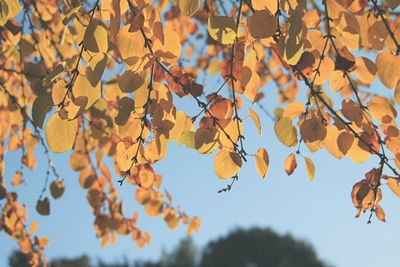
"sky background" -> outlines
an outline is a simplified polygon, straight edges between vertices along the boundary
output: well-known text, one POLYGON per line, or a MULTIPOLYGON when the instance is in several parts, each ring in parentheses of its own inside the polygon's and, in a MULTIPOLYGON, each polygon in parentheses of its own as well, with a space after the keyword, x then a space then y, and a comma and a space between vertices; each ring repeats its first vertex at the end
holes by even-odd
MULTIPOLYGON (((311 155, 303 144, 302 155, 311 157, 316 167, 316 177, 311 183, 307 177, 303 157, 297 157, 298 167, 290 177, 286 175, 283 168, 284 161, 290 153, 295 152, 296 148, 287 148, 277 140, 273 128, 273 122, 263 114, 259 108, 255 106, 251 107, 260 114, 264 134, 259 138, 255 127, 249 118, 244 119, 245 139, 245 150, 253 155, 259 147, 265 147, 269 153, 270 167, 267 179, 261 179, 256 172, 254 158, 249 157, 248 162, 243 165, 238 181, 229 193, 217 194, 218 190, 226 186, 227 182, 215 177, 213 165, 214 155, 203 155, 174 143, 169 144, 167 157, 155 165, 155 171, 164 176, 162 189, 167 189, 172 196, 175 205, 179 205, 190 215, 198 215, 201 219, 201 232, 192 236, 197 246, 202 246, 238 227, 270 227, 281 234, 290 233, 296 237, 309 241, 322 259, 335 266, 394 267, 398 261, 398 246, 400 238, 398 227, 400 220, 400 200, 383 184, 383 198, 380 203, 386 213, 386 223, 382 223, 374 217, 372 224, 367 225, 369 213, 365 214, 359 219, 355 219, 356 210, 352 203, 350 193, 354 184, 364 178, 364 174, 379 164, 379 158, 373 157, 363 164, 357 164, 346 158, 339 161, 323 149, 311 155)), ((29 222, 39 220, 38 235, 50 237, 50 243, 45 251, 47 258, 64 257, 74 257, 84 254, 107 261, 120 260, 125 256, 130 260, 143 259, 158 259, 163 248, 170 250, 186 235, 186 226, 181 226, 176 230, 169 230, 161 216, 157 218, 147 218, 143 207, 135 203, 134 195, 136 188, 127 183, 121 188, 116 184, 119 177, 114 176, 115 185, 120 189, 120 197, 124 199, 124 214, 131 214, 135 211, 140 212, 138 226, 152 234, 151 244, 140 250, 130 237, 118 237, 116 245, 101 248, 101 240, 96 238, 91 208, 86 200, 86 191, 79 186, 78 173, 69 170, 69 152, 62 155, 52 155, 57 169, 66 181, 66 191, 61 199, 51 201, 51 216, 43 217, 37 214, 34 208, 43 186, 47 164, 41 148, 36 151, 38 158, 38 167, 33 171, 24 171, 26 184, 13 189, 9 184, 12 176, 20 165, 20 152, 7 153, 5 158, 6 166, 5 176, 9 190, 14 190, 18 193, 20 202, 28 206, 29 222)), ((7 259, 11 251, 18 248, 17 243, 0 231, 0 266, 7 266, 7 259)), ((271 82, 263 89, 267 96, 262 102, 271 112, 276 105, 276 89, 271 82)), ((180 104, 188 114, 195 115, 199 110, 194 101, 187 99, 180 104)), ((392 93, 377 82, 372 87, 375 91, 386 95, 392 93)), ((305 87, 301 86, 299 97, 304 100, 306 94, 305 87)), ((206 90, 211 91, 217 85, 209 82, 206 90)), ((246 118, 247 108, 240 111, 241 118, 246 118)))

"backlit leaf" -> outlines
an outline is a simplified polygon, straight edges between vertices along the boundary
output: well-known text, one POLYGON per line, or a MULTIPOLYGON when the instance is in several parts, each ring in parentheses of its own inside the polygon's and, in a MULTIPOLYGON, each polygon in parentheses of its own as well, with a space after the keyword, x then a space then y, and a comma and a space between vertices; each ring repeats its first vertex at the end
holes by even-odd
POLYGON ((264 148, 260 148, 257 152, 255 158, 256 156, 256 169, 259 175, 263 178, 265 178, 269 168, 269 157, 268 153, 264 148))
POLYGON ((297 163, 295 154, 293 153, 291 153, 286 159, 284 163, 284 168, 287 175, 291 175, 297 167, 297 163))
POLYGON ((235 19, 232 17, 222 16, 210 15, 208 21, 208 31, 211 37, 216 41, 224 45, 233 44, 235 40, 236 36, 236 32, 235 19))
POLYGON ((295 127, 294 127, 290 118, 286 117, 283 117, 278 120, 275 123, 274 127, 275 133, 279 140, 280 141, 285 145, 289 147, 292 147, 296 145, 298 141, 297 136, 297 131, 295 127))
POLYGON ((262 132, 260 120, 258 114, 250 108, 249 108, 248 112, 250 117, 254 123, 257 129, 259 135, 261 136, 262 132))
POLYGON ((55 153, 60 153, 65 152, 71 149, 75 141, 77 131, 78 127, 78 120, 67 121, 69 120, 62 120, 56 112, 47 122, 45 131, 46 135, 46 139, 48 144, 51 151, 55 153))
POLYGON ((312 181, 315 177, 315 167, 313 162, 310 158, 306 157, 305 156, 306 169, 308 178, 312 181))
POLYGON ((183 14, 186 16, 191 16, 193 15, 199 10, 200 6, 200 0, 178 0, 178 5, 181 12, 183 14))
POLYGON ((222 179, 228 179, 236 175, 240 170, 242 165, 242 161, 240 156, 238 153, 225 150, 219 150, 214 160, 214 169, 217 176, 222 179))

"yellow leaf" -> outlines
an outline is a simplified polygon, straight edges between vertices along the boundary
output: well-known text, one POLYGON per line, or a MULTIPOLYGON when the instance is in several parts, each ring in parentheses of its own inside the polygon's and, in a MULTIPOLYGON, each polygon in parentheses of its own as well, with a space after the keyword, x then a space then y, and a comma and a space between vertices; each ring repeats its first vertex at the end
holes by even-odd
POLYGON ((371 84, 375 79, 377 72, 377 67, 374 62, 372 62, 369 58, 363 57, 358 57, 355 63, 357 67, 356 71, 357 71, 358 76, 359 80, 366 84, 371 84))
POLYGON ((303 103, 299 102, 291 102, 286 108, 283 113, 283 117, 287 117, 293 120, 294 119, 296 118, 305 111, 305 108, 303 103))
POLYGON ((215 128, 208 129, 203 127, 198 129, 195 133, 195 147, 198 152, 203 154, 207 154, 211 153, 218 147, 219 133, 215 128))
POLYGON ((387 180, 387 184, 393 193, 397 195, 397 197, 399 197, 400 199, 400 187, 398 183, 398 180, 393 178, 388 178, 387 180))
POLYGON ((387 88, 391 89, 395 87, 400 78, 400 71, 399 73, 400 65, 400 55, 394 55, 389 51, 383 51, 378 55, 376 59, 376 63, 378 70, 378 75, 381 81, 387 88))
MULTIPOLYGON (((172 140, 177 141, 179 144, 183 144, 178 142, 180 142, 182 133, 187 132, 193 132, 194 128, 193 122, 191 119, 185 112, 181 111, 177 111, 176 114, 176 121, 174 126, 169 133, 170 140, 172 140)), ((194 140, 194 133, 193 135, 193 142, 194 140)))
MULTIPOLYGON (((133 92, 139 89, 140 88, 147 88, 148 81, 147 76, 147 71, 137 72, 135 72, 131 70, 128 70, 118 77, 118 85, 121 91, 125 93, 128 93, 133 92)), ((147 94, 146 96, 146 101, 147 99, 147 94)))
POLYGON ((306 170, 308 177, 310 180, 311 182, 315 177, 315 167, 313 161, 308 157, 303 158, 305 159, 306 166, 306 170))
MULTIPOLYGON (((315 85, 321 85, 325 83, 329 78, 332 73, 333 73, 335 69, 335 65, 334 61, 330 58, 328 57, 324 57, 322 60, 319 70, 319 72, 316 77, 315 80, 315 85)), ((319 65, 319 60, 318 63, 319 65)))
POLYGON ((158 59, 159 57, 161 61, 171 65, 176 64, 181 54, 182 47, 180 41, 181 38, 175 30, 169 27, 166 27, 163 29, 164 33, 164 38, 163 43, 157 38, 153 43, 153 48, 154 54, 158 59))
POLYGON ((62 102, 67 90, 67 85, 63 80, 59 80, 53 85, 51 93, 52 99, 54 105, 57 106, 62 103, 62 102))
POLYGON ((35 234, 36 231, 39 224, 38 221, 33 221, 30 228, 29 233, 31 236, 35 234))
POLYGON ((141 57, 145 54, 146 50, 144 40, 142 35, 140 31, 133 32, 129 32, 129 25, 122 27, 117 36, 117 45, 122 58, 127 65, 131 66, 137 63, 141 57))
POLYGON ((397 104, 400 104, 400 81, 399 81, 396 86, 394 94, 394 99, 397 104))
POLYGON ((149 166, 151 165, 141 165, 140 168, 138 178, 139 183, 142 188, 147 189, 151 188, 153 184, 155 179, 155 175, 153 169, 149 166))
POLYGON ((370 153, 370 152, 363 149, 359 146, 359 145, 361 141, 355 140, 354 140, 346 155, 353 161, 357 163, 362 163, 368 160, 371 154, 370 153))
POLYGON ((24 181, 22 176, 22 172, 18 171, 17 171, 11 180, 11 184, 14 186, 17 186, 23 183, 24 181))
POLYGON ((274 14, 277 12, 277 1, 275 0, 251 0, 251 3, 254 9, 257 10, 262 10, 266 9, 270 11, 273 15, 274 14))
POLYGON ((83 46, 87 49, 92 52, 97 53, 101 52, 106 53, 108 49, 108 37, 107 30, 100 20, 97 19, 93 19, 88 26, 85 33, 83 41, 83 46))
POLYGON ((281 118, 275 122, 274 128, 276 135, 281 142, 285 145, 289 147, 292 147, 296 145, 298 141, 297 136, 297 132, 296 128, 292 125, 292 122, 290 118, 286 117, 281 118))
POLYGON ((387 122, 386 123, 394 121, 397 115, 397 112, 391 104, 387 99, 381 96, 374 96, 368 104, 368 108, 374 118, 383 123, 387 122))
POLYGON ((101 247, 103 248, 106 247, 109 241, 109 239, 108 235, 105 235, 102 239, 101 243, 101 247))
POLYGON ((180 145, 185 144, 187 148, 195 148, 195 133, 192 131, 185 131, 181 133, 177 141, 178 145, 180 145))
POLYGON ((84 109, 89 109, 101 96, 101 83, 97 83, 97 85, 96 86, 92 86, 91 82, 89 82, 88 77, 86 77, 82 75, 78 75, 78 76, 72 89, 73 95, 75 99, 74 98, 74 103, 80 103, 79 106, 86 108, 84 109))
POLYGON ((287 175, 291 175, 296 168, 297 167, 297 163, 296 158, 294 153, 291 153, 286 159, 284 163, 284 168, 287 175))
POLYGON ((83 4, 84 3, 79 3, 81 4, 77 4, 79 5, 73 8, 69 11, 67 13, 64 17, 62 21, 63 24, 66 25, 74 18, 75 18, 76 15, 79 11, 83 4))
POLYGON ((251 118, 255 125, 260 136, 261 136, 262 132, 260 120, 258 114, 250 108, 248 110, 250 118, 251 118))
POLYGON ((15 16, 20 12, 21 8, 19 1, 11 0, 0 0, 0 27, 4 26, 9 19, 14 17, 15 16))
POLYGON ((268 153, 264 148, 260 148, 257 152, 255 158, 256 156, 256 169, 259 175, 263 178, 265 178, 269 168, 269 157, 268 153))
POLYGON ((242 161, 240 156, 238 153, 225 150, 219 150, 214 160, 214 169, 217 176, 222 179, 228 179, 236 175, 240 170, 242 165, 242 161))
POLYGON ((326 127, 327 133, 325 139, 323 140, 323 144, 328 152, 338 159, 342 159, 344 157, 344 153, 340 150, 338 141, 340 132, 334 125, 329 125, 326 127))
POLYGON ((46 135, 46 139, 48 144, 51 151, 55 153, 60 153, 65 152, 71 149, 75 141, 76 134, 78 129, 78 120, 72 120, 70 121, 66 120, 62 120, 58 114, 59 113, 55 113, 47 122, 45 131, 46 135))
POLYGON ((186 16, 191 16, 195 14, 198 10, 200 6, 200 0, 178 0, 178 5, 181 12, 183 14, 186 16))
POLYGON ((236 30, 235 19, 232 17, 222 16, 210 15, 208 21, 208 31, 211 37, 216 41, 224 45, 233 44, 235 40, 236 36, 236 30))
POLYGON ((383 222, 386 222, 385 215, 385 213, 382 207, 378 204, 376 204, 375 207, 375 214, 377 218, 383 222))
POLYGON ((96 87, 99 82, 101 79, 107 64, 108 58, 107 54, 103 53, 98 53, 90 60, 88 66, 86 70, 86 76, 88 80, 93 87, 96 87))
POLYGON ((300 58, 303 52, 304 40, 302 33, 303 33, 302 28, 303 23, 302 22, 301 12, 297 12, 289 18, 288 23, 289 21, 289 30, 288 35, 280 37, 278 43, 279 52, 287 63, 291 65, 296 65, 300 58))
POLYGON ((187 230, 187 234, 190 236, 193 232, 199 232, 201 225, 201 223, 200 218, 199 218, 195 216, 190 222, 187 230))

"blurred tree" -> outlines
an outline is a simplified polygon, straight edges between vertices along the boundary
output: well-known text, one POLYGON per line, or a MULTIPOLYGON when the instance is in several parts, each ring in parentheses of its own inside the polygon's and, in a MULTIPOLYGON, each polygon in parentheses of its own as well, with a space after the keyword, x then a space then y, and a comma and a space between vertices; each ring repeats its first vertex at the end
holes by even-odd
POLYGON ((50 266, 53 267, 92 267, 92 265, 90 263, 90 259, 87 255, 83 255, 76 258, 71 259, 63 258, 55 259, 50 262, 50 266))
POLYGON ((30 267, 28 255, 16 250, 17 251, 13 251, 9 257, 9 258, 8 262, 10 267, 30 267))
MULTIPOLYGON (((290 235, 280 235, 270 229, 252 228, 247 230, 239 229, 230 233, 225 237, 220 238, 207 244, 201 256, 199 252, 191 238, 182 239, 179 243, 172 251, 162 252, 159 261, 144 261, 140 260, 131 265, 126 257, 120 262, 111 262, 107 263, 99 260, 97 264, 91 264, 90 258, 86 255, 71 259, 61 258, 50 261, 50 267, 161 267, 223 267, 227 266, 232 267, 327 267, 328 265, 319 259, 311 245, 304 241, 295 239, 290 235)), ((9 258, 9 263, 10 267, 22 267, 29 266, 27 256, 20 252, 14 251, 9 258)))
POLYGON ((177 247, 171 252, 164 255, 163 256, 161 262, 161 266, 164 267, 195 267, 196 265, 196 253, 197 251, 195 246, 191 238, 186 238, 181 240, 177 247))
POLYGON ((206 247, 203 254, 200 267, 219 267, 223 266, 236 267, 263 267, 267 266, 282 267, 323 267, 328 265, 319 260, 313 248, 306 242, 294 239, 291 235, 286 235, 282 236, 269 229, 252 228, 248 230, 237 230, 232 232, 228 235, 210 243, 206 247))

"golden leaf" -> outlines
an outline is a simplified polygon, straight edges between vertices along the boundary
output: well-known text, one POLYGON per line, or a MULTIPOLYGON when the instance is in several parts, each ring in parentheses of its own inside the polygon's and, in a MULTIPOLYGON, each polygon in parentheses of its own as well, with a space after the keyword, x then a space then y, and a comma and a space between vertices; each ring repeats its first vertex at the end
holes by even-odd
POLYGON ((285 145, 289 147, 294 147, 298 142, 297 135, 297 131, 295 127, 294 127, 290 118, 286 117, 283 117, 278 120, 275 123, 274 127, 275 133, 279 140, 280 141, 285 145))
POLYGON ((48 121, 45 128, 46 138, 48 144, 51 151, 55 153, 60 153, 65 152, 71 149, 75 141, 76 135, 78 128, 78 120, 72 120, 70 121, 66 120, 62 120, 56 112, 48 121))
POLYGON ((242 160, 239 154, 235 152, 231 152, 226 150, 219 150, 214 159, 214 170, 217 176, 222 179, 227 179, 231 178, 237 174, 240 170, 242 165, 242 160))
POLYGON ((315 178, 315 167, 313 162, 310 158, 306 157, 305 156, 306 169, 308 177, 311 181, 315 178))
POLYGON ((180 10, 183 15, 188 16, 192 16, 199 10, 200 6, 200 0, 178 0, 178 5, 180 10))
POLYGON ((297 165, 296 157, 294 153, 291 153, 286 159, 284 163, 284 168, 287 175, 291 175, 294 171, 296 169, 297 165))
POLYGON ((211 37, 216 41, 224 45, 226 45, 233 44, 236 38, 236 30, 235 19, 232 17, 222 16, 210 15, 208 19, 208 31, 211 37))
POLYGON ((263 148, 259 148, 255 156, 256 158, 256 169, 259 175, 263 178, 265 178, 269 168, 269 157, 268 152, 263 148))

